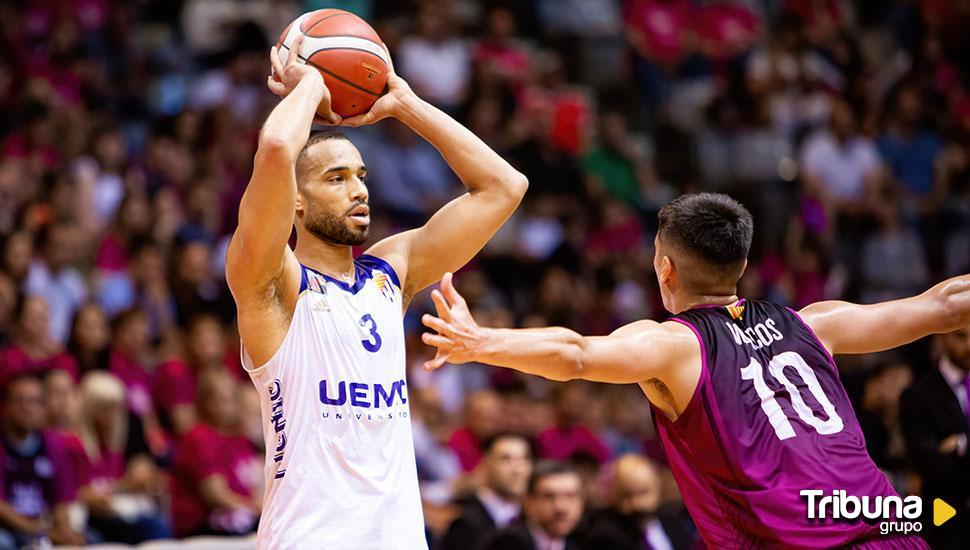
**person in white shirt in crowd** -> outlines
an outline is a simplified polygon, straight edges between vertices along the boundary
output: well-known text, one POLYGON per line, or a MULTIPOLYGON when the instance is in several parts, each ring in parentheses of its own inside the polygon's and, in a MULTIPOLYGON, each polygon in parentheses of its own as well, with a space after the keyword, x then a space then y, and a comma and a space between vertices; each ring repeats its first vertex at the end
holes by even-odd
POLYGON ((50 334, 59 344, 65 344, 68 338, 74 314, 79 307, 87 300, 88 290, 83 277, 72 264, 79 250, 76 231, 73 225, 67 222, 56 222, 46 227, 40 238, 40 256, 31 264, 24 284, 26 293, 43 297, 48 304, 49 312, 50 334))
POLYGON ((449 113, 454 113, 466 97, 471 76, 471 60, 468 45, 462 40, 454 36, 456 24, 448 10, 449 4, 438 4, 424 3, 416 19, 416 33, 403 39, 398 50, 400 71, 418 95, 449 113))

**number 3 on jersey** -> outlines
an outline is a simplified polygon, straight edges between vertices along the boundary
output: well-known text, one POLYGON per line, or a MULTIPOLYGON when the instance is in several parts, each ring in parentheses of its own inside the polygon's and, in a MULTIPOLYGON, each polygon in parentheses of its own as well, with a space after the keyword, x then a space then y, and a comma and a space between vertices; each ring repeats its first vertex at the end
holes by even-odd
POLYGON ((364 327, 369 331, 369 339, 360 341, 367 351, 372 353, 376 352, 381 348, 382 342, 381 338, 377 331, 377 325, 371 314, 367 313, 359 320, 359 324, 364 327))
MULTIPOLYGON (((772 377, 782 384, 788 392, 792 406, 800 419, 812 427, 822 436, 841 432, 844 426, 843 421, 822 389, 814 372, 798 353, 790 351, 775 355, 769 362, 768 370, 772 377), (804 382, 815 399, 822 407, 828 420, 819 419, 805 402, 798 388, 789 379, 783 370, 787 366, 793 367, 804 382)), ((753 357, 748 366, 741 369, 742 380, 752 380, 756 391, 761 401, 761 408, 767 416, 778 438, 783 441, 796 435, 789 420, 775 398, 774 393, 766 384, 763 375, 763 366, 753 357)))

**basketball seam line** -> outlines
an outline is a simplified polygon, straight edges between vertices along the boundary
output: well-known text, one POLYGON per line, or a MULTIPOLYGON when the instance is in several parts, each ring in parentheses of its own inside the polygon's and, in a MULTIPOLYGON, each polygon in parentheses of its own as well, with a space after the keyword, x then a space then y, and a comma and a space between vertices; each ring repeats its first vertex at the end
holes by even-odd
MULTIPOLYGON (((314 22, 311 26, 311 28, 322 22, 334 17, 348 15, 347 13, 335 13, 328 16, 322 18, 314 22)), ((298 26, 298 31, 306 35, 305 31, 304 33, 298 26)))
POLYGON ((321 48, 313 51, 312 55, 318 52, 332 50, 346 50, 357 51, 369 54, 373 56, 378 58, 380 61, 384 62, 383 58, 376 54, 367 50, 360 48, 341 46, 337 46, 335 47, 331 47, 321 48))
MULTIPOLYGON (((326 73, 338 80, 356 89, 379 98, 383 93, 376 93, 366 89, 332 72, 305 58, 300 54, 298 52, 298 58, 306 64, 314 67, 321 71, 326 73)), ((334 49, 352 49, 356 51, 361 51, 353 48, 331 48, 334 49)), ((289 51, 289 47, 284 44, 280 47, 282 47, 289 51)), ((320 52, 324 50, 316 50, 320 52)))
MULTIPOLYGON (((376 57, 387 66, 387 61, 382 57, 380 55, 365 49, 352 47, 339 46, 337 47, 333 47, 321 48, 313 52, 323 51, 335 49, 343 49, 364 52, 376 57)), ((383 49, 383 44, 375 42, 368 38, 351 35, 328 35, 324 37, 317 37, 308 35, 303 33, 305 37, 316 38, 353 38, 365 40, 379 46, 383 49)))

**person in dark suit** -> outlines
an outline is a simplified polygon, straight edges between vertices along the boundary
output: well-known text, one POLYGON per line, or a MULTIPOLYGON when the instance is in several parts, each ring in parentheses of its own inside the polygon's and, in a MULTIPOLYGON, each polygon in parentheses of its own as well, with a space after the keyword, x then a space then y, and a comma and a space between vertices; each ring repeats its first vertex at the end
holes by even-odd
POLYGON ((529 441, 523 436, 512 434, 501 434, 483 442, 484 455, 480 466, 485 483, 460 501, 461 513, 451 524, 437 546, 436 550, 461 550, 476 549, 497 530, 506 527, 521 514, 521 500, 526 491, 532 468, 532 453, 529 441))
POLYGON ((574 467, 565 462, 543 461, 537 464, 529 480, 528 491, 524 500, 522 518, 492 535, 484 546, 484 550, 579 550, 583 547, 571 536, 582 516, 584 505, 582 478, 574 467))
POLYGON ((684 510, 662 510, 661 505, 662 485, 657 467, 647 458, 638 454, 626 454, 615 462, 610 487, 609 506, 594 513, 584 538, 584 546, 591 549, 606 548, 613 550, 678 550, 690 548, 695 538, 694 528, 684 510))
POLYGON ((933 548, 965 548, 970 536, 970 449, 967 444, 970 437, 970 326, 952 333, 938 336, 943 352, 936 368, 929 370, 919 381, 904 392, 901 399, 901 426, 908 450, 916 469, 923 479, 923 535, 933 548), (934 527, 932 521, 933 501, 939 497, 957 510, 956 517, 939 527, 934 527))

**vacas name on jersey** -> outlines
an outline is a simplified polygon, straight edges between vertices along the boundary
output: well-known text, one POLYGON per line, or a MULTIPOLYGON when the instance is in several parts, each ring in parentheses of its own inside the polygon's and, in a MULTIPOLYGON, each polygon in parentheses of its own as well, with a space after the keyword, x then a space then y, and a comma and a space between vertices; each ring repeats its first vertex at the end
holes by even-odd
POLYGON ((773 342, 783 340, 784 336, 777 328, 775 320, 769 318, 764 323, 758 323, 751 327, 741 327, 731 322, 724 323, 732 334, 737 345, 750 345, 752 349, 757 350, 769 345, 773 342))

